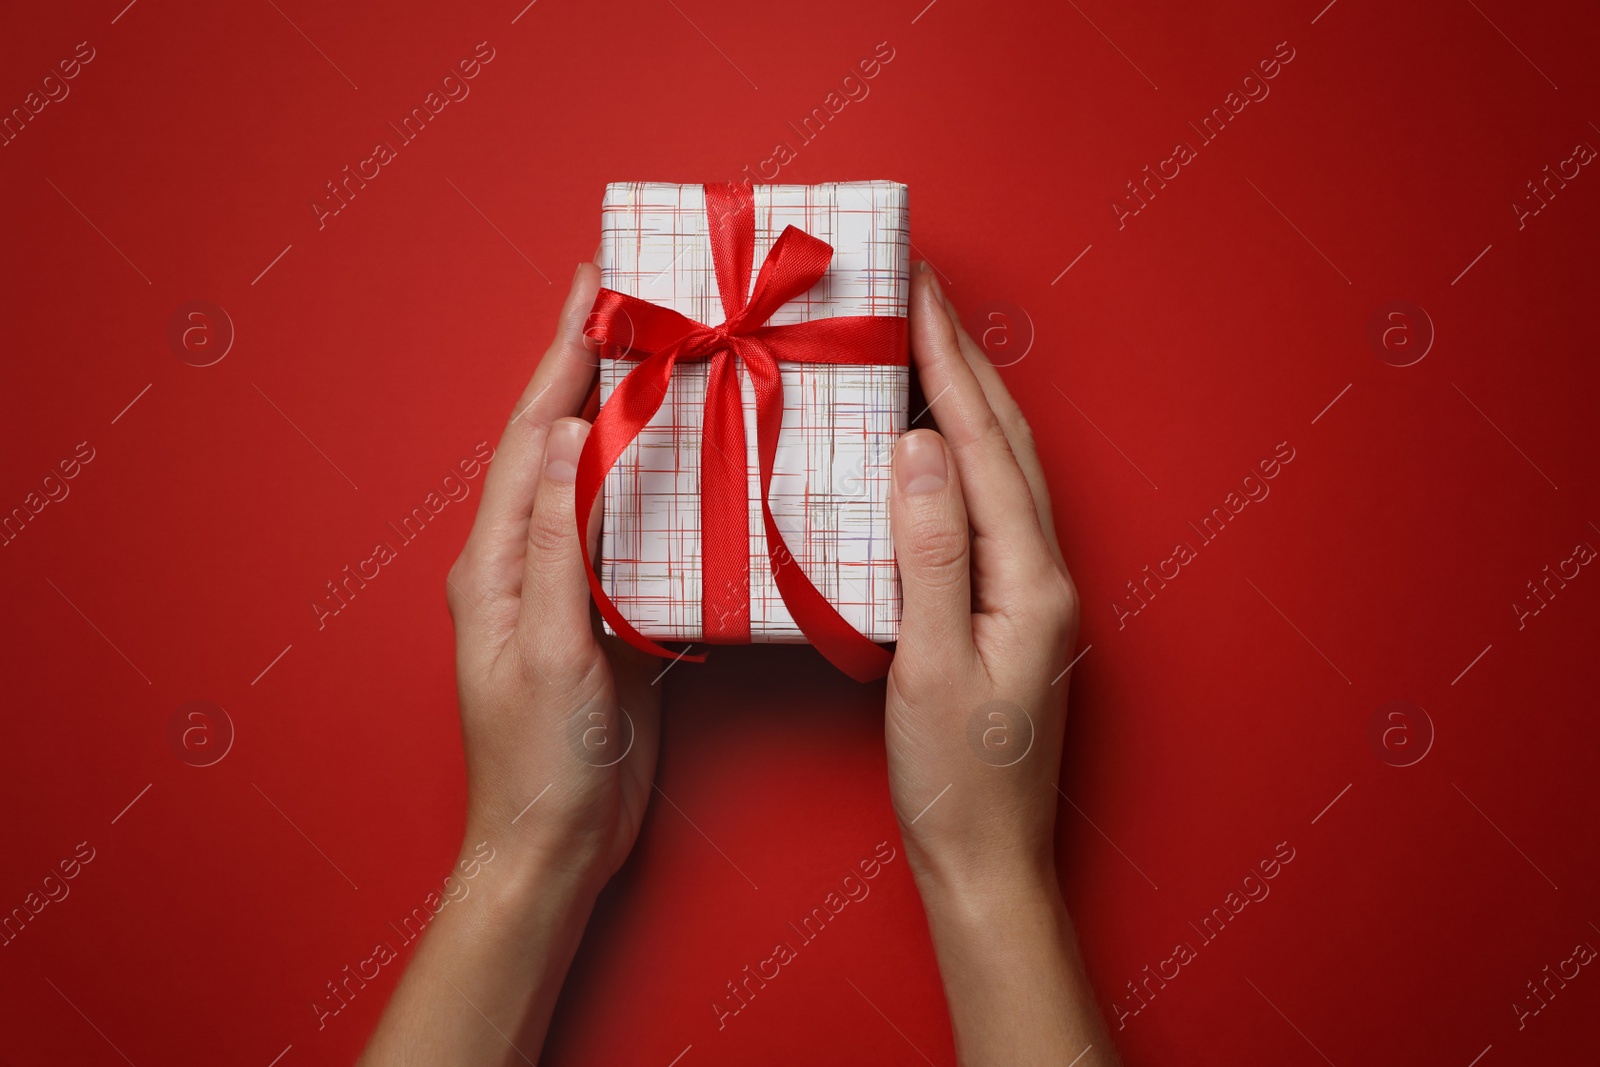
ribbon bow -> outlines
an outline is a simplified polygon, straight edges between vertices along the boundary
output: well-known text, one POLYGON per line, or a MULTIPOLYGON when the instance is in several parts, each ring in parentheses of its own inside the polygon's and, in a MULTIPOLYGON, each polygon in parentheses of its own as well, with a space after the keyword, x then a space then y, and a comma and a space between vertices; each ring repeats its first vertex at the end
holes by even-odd
POLYGON ((783 304, 806 293, 824 277, 834 250, 826 243, 791 225, 774 242, 751 289, 755 229, 753 192, 746 184, 705 186, 710 242, 725 321, 710 327, 667 308, 608 289, 600 289, 590 319, 603 339, 600 356, 637 362, 602 407, 580 457, 575 488, 577 525, 587 578, 601 614, 617 634, 634 647, 659 656, 702 662, 705 656, 677 654, 644 636, 627 621, 602 587, 587 549, 587 520, 608 472, 661 406, 675 367, 680 361, 709 363, 701 449, 702 607, 703 638, 710 643, 750 642, 750 560, 748 468, 739 368, 750 378, 755 396, 760 497, 767 549, 774 581, 796 624, 825 657, 860 682, 886 675, 891 655, 851 626, 809 580, 791 554, 776 523, 768 499, 783 416, 783 390, 778 361, 842 364, 906 365, 907 323, 900 316, 847 316, 780 326, 764 325, 783 304), (632 328, 626 345, 615 341, 624 322, 632 328))

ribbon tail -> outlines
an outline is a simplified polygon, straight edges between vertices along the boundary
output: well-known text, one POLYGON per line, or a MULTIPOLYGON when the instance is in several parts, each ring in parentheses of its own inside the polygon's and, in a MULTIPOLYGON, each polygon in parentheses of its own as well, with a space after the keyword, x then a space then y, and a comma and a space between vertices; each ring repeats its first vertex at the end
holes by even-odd
POLYGON ((801 569, 784 542, 769 506, 763 498, 763 517, 775 581, 786 605, 806 636, 822 655, 856 682, 871 682, 886 676, 892 662, 892 654, 857 631, 815 587, 801 569))
POLYGON ((733 353, 725 350, 713 356, 709 368, 701 445, 701 525, 702 637, 710 644, 748 644, 750 640, 751 590, 750 580, 749 473, 740 382, 733 353))
POLYGON ((588 520, 606 476, 628 446, 659 409, 664 400, 677 356, 669 351, 648 357, 623 379, 600 410, 579 459, 575 488, 577 534, 587 581, 600 614, 619 637, 634 648, 664 658, 704 662, 704 655, 678 654, 644 636, 624 618, 601 584, 588 548, 588 520))
POLYGON ((746 356, 746 365, 749 369, 757 398, 758 450, 762 514, 773 577, 786 606, 808 640, 832 663, 857 682, 870 682, 887 675, 893 655, 851 626, 804 573, 782 537, 768 500, 782 420, 783 396, 780 374, 775 359, 746 356))

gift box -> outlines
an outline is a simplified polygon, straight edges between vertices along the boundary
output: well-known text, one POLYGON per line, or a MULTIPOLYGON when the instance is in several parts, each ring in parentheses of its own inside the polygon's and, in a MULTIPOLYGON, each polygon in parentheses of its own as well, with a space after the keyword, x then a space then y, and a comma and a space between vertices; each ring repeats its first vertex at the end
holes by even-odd
POLYGON ((712 186, 617 182, 605 190, 601 255, 604 344, 600 361, 601 435, 613 434, 606 411, 629 374, 656 373, 657 411, 625 427, 631 436, 604 476, 604 515, 598 565, 599 586, 626 622, 647 639, 716 643, 814 641, 813 609, 787 601, 775 572, 791 561, 850 629, 877 643, 896 639, 902 607, 889 524, 890 458, 909 418, 904 328, 910 280, 906 186, 884 180, 813 185, 712 186), (785 551, 774 553, 762 505, 760 444, 777 401, 757 395, 766 356, 774 354, 782 412, 765 500, 785 551), (703 338, 663 373, 640 363, 639 334, 670 335, 662 320, 703 338), (732 403, 731 375, 721 401, 714 396, 718 374, 735 374, 743 443, 729 444, 738 427, 708 428, 709 411, 732 403), (721 284, 750 286, 734 304, 764 303, 739 316, 733 340, 721 284), (743 544, 730 547, 724 533, 712 545, 708 521, 744 529, 743 544), (707 459, 724 468, 723 486, 708 486, 707 459), (725 470, 742 468, 743 507, 725 470), (773 287, 784 284, 786 299, 776 305, 773 287), (790 247, 780 255, 773 251, 781 236, 790 247))

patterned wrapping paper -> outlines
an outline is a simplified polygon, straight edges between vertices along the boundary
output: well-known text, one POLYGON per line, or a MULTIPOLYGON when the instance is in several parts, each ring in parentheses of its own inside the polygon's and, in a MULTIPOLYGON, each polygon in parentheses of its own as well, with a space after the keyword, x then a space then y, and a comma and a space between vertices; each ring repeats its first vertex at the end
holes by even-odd
MULTIPOLYGON (((896 640, 902 603, 889 528, 890 459, 894 444, 907 428, 909 368, 902 366, 855 366, 782 362, 783 422, 769 500, 779 528, 802 571, 852 626, 876 642, 896 640)), ((679 363, 662 407, 606 477, 599 576, 623 616, 649 638, 693 641, 702 638, 700 457, 707 364, 679 363)), ((909 246, 906 187, 890 181, 754 186, 755 242, 752 283, 777 235, 791 224, 834 247, 828 274, 806 294, 783 305, 767 322, 782 325, 838 316, 906 316, 909 285, 909 246)), ((713 327, 724 320, 711 253, 703 185, 616 183, 607 186, 603 210, 602 285, 666 307, 713 327)), ((741 368, 748 478, 752 643, 805 642, 772 580, 760 510, 753 389, 741 368)), ((599 369, 602 405, 634 363, 606 358, 599 369)))

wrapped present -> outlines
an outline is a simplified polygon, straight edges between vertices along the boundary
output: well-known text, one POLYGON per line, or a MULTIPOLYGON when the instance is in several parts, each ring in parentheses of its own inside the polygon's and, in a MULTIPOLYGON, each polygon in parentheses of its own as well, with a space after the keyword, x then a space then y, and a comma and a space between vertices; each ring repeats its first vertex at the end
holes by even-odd
POLYGON ((590 584, 609 631, 657 655, 700 659, 662 646, 664 640, 717 644, 809 641, 854 678, 881 677, 889 655, 878 643, 896 639, 902 606, 889 526, 890 457, 907 424, 909 247, 905 186, 873 180, 815 185, 691 185, 622 182, 607 187, 603 210, 602 285, 587 331, 599 342, 601 409, 579 465, 577 499, 580 529, 603 482, 604 514, 598 571, 590 570, 590 584))

